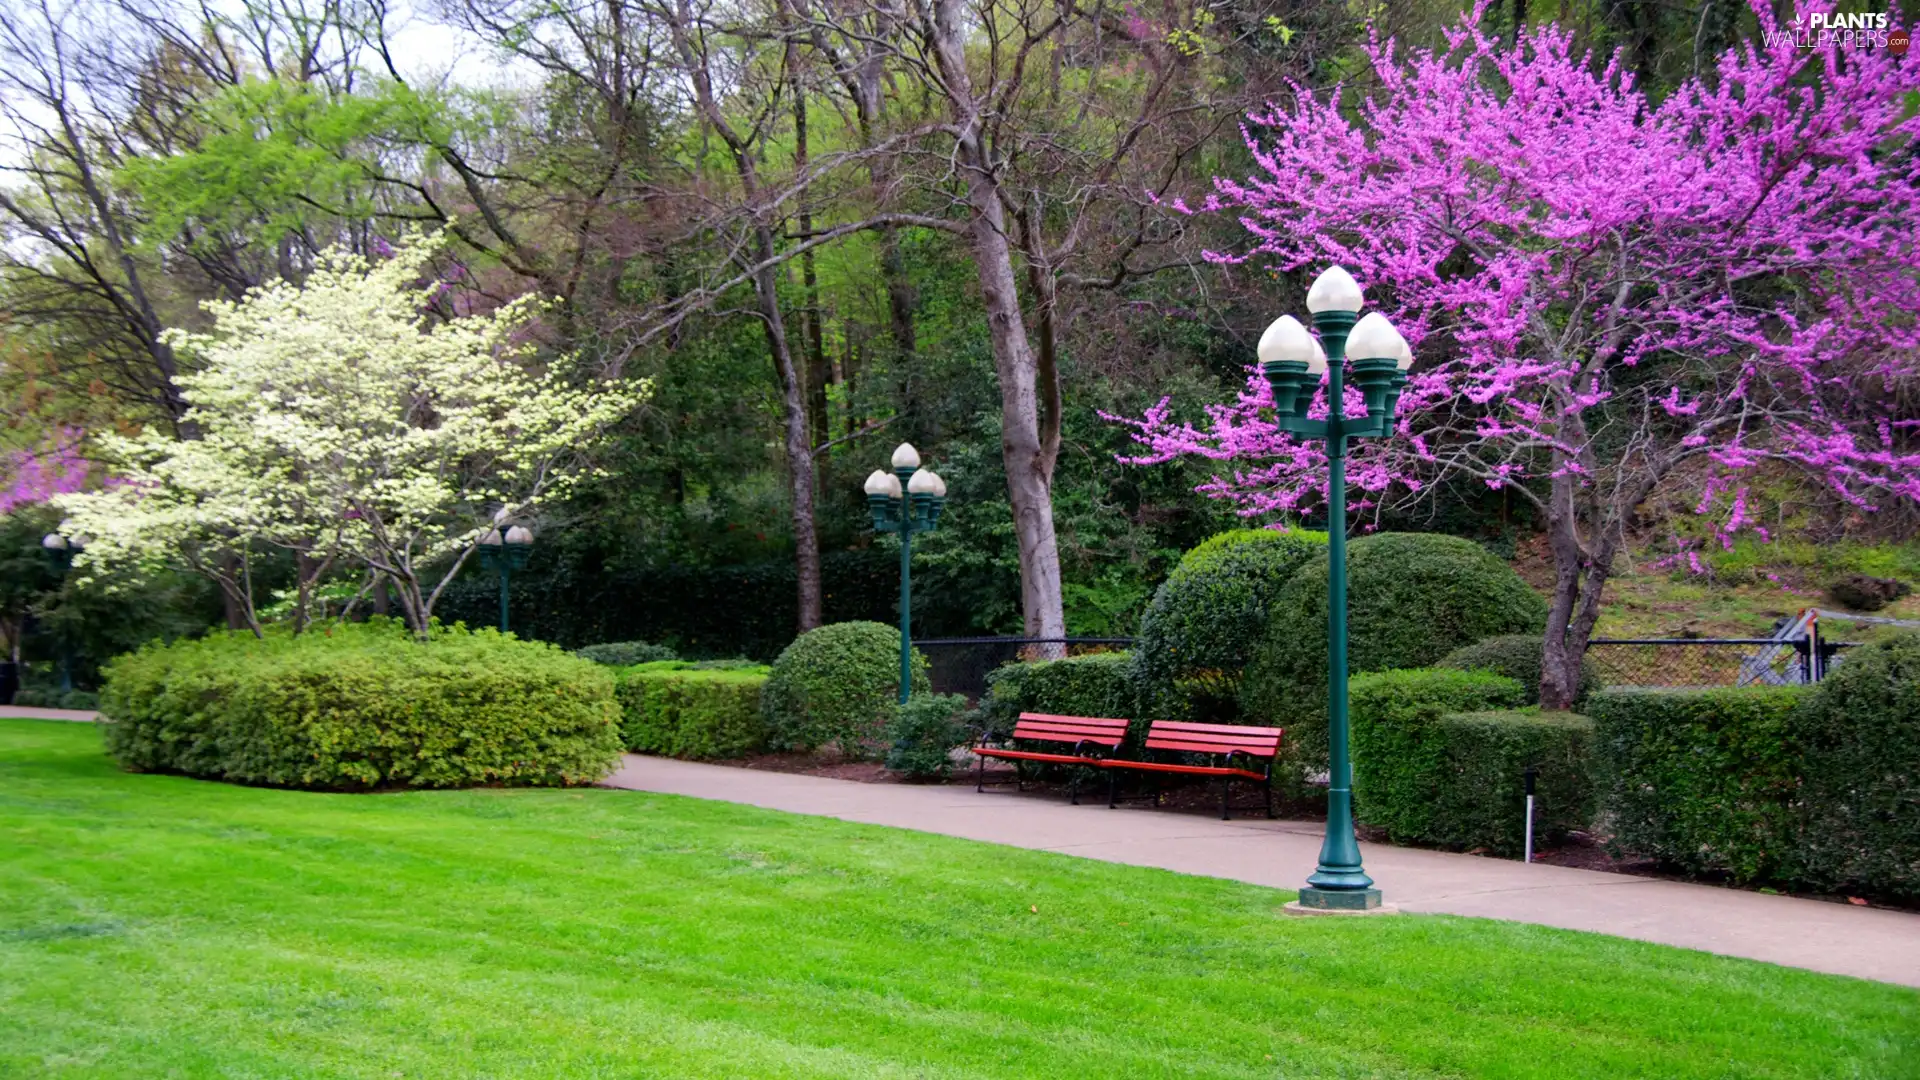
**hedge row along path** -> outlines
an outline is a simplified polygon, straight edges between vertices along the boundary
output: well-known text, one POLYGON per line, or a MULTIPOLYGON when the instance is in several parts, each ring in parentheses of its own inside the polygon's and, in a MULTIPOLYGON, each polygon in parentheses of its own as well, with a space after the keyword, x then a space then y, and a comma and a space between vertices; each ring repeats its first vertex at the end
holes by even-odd
MULTIPOLYGON (((1365 864, 1389 899, 1404 912, 1488 917, 1599 933, 1893 983, 1920 987, 1920 914, 1546 865, 1373 844, 1363 845, 1365 864)), ((876 784, 687 762, 629 754, 605 786, 694 797, 907 829, 1289 889, 1297 888, 1316 862, 1323 827, 1315 821, 1215 820, 1195 815, 1088 805, 973 791, 971 787, 876 784)))

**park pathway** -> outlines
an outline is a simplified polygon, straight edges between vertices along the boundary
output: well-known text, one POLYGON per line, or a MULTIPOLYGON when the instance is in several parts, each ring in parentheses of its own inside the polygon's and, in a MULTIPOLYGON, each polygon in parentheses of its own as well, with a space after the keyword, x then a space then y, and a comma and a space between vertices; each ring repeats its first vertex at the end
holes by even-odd
MULTIPOLYGON (((1405 912, 1487 917, 1602 933, 1850 976, 1920 987, 1920 915, 1585 870, 1373 844, 1363 845, 1365 864, 1389 900, 1405 912)), ((976 794, 971 787, 866 783, 629 755, 605 786, 718 800, 1222 878, 1294 890, 1315 865, 1322 827, 1316 822, 1219 819, 1143 808, 1116 809, 1000 793, 976 794)))

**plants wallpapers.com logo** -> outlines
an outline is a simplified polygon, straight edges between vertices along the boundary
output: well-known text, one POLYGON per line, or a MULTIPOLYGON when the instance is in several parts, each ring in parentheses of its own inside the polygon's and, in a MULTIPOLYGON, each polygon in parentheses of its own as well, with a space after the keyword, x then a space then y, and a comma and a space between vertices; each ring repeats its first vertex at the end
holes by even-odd
POLYGON ((1904 54, 1911 45, 1910 30, 1891 26, 1889 12, 1813 12, 1794 16, 1792 28, 1765 32, 1767 45, 1789 45, 1803 49, 1885 49, 1896 55, 1904 54))

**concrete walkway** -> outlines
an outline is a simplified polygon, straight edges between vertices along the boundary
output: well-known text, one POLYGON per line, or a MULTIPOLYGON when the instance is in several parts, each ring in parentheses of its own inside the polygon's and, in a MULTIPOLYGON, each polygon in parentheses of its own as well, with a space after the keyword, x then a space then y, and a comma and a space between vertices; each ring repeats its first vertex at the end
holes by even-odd
MULTIPOLYGON (((1408 912, 1490 917, 1603 933, 1845 975, 1920 987, 1920 915, 1607 873, 1380 845, 1363 845, 1365 864, 1389 901, 1408 912)), ((713 799, 1254 883, 1295 890, 1316 864, 1322 826, 1313 822, 1218 819, 1137 807, 1117 809, 999 793, 975 793, 971 787, 863 783, 629 755, 605 786, 713 799)))
POLYGON ((71 721, 76 722, 95 722, 98 718, 98 713, 93 711, 71 710, 7 705, 0 705, 0 718, 18 718, 71 721))

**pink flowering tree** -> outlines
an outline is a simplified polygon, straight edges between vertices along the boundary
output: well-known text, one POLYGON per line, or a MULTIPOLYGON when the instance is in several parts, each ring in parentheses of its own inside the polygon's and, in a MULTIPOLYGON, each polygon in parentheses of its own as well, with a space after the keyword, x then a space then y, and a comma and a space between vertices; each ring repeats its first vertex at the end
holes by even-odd
MULTIPOLYGON (((1556 574, 1543 656, 1542 705, 1568 707, 1609 575, 1638 506, 1679 487, 1723 537, 1757 527, 1746 507, 1746 480, 1762 468, 1803 470, 1860 511, 1920 495, 1913 413, 1900 414, 1895 390, 1920 376, 1920 155, 1920 123, 1904 103, 1920 79, 1914 59, 1883 50, 1831 51, 1743 45, 1719 58, 1713 79, 1685 84, 1656 105, 1639 92, 1618 57, 1604 64, 1575 50, 1571 34, 1551 25, 1526 33, 1510 48, 1479 31, 1477 10, 1436 49, 1398 56, 1392 41, 1369 47, 1377 88, 1361 102, 1297 91, 1244 128, 1258 171, 1243 180, 1216 179, 1202 206, 1176 211, 1235 214, 1250 243, 1210 259, 1284 269, 1344 264, 1414 345, 1418 360, 1401 403, 1397 436, 1355 445, 1350 477, 1375 507, 1448 479, 1509 488, 1541 510, 1556 574)), ((1251 375, 1241 395, 1195 424, 1176 420, 1165 402, 1131 423, 1145 463, 1199 455, 1223 466, 1202 491, 1236 502, 1249 517, 1296 513, 1324 497, 1325 463, 1316 445, 1274 430, 1263 380, 1251 375)), ((1754 5, 1764 28, 1775 25, 1766 4, 1754 5)))
POLYGON ((79 451, 82 435, 78 429, 60 428, 38 448, 0 453, 0 516, 47 502, 57 495, 83 490, 87 477, 89 464, 79 451))

